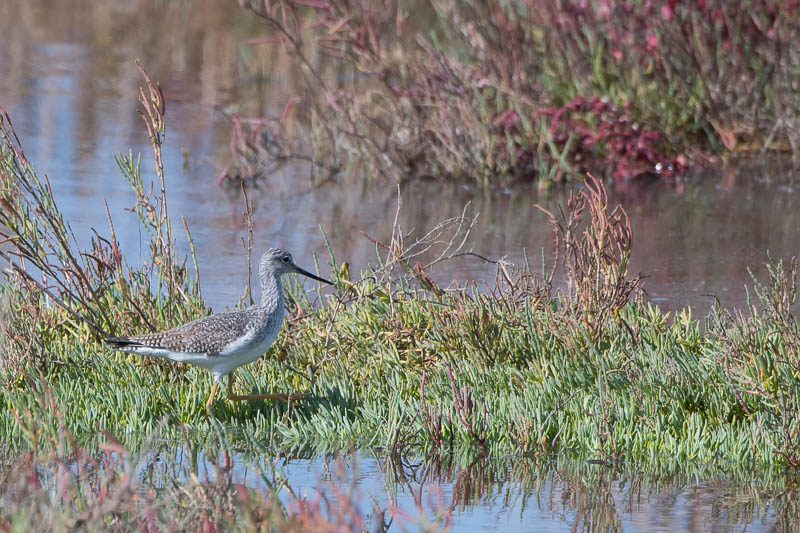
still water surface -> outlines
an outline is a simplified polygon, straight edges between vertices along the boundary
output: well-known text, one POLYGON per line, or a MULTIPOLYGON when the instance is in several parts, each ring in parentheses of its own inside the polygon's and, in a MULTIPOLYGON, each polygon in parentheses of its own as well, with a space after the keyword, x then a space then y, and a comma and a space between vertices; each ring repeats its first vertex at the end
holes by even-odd
MULTIPOLYGON (((243 292, 247 268, 241 240, 246 235, 241 195, 220 190, 215 179, 232 160, 228 147, 232 125, 220 110, 239 110, 245 114, 279 116, 298 82, 286 59, 274 49, 249 47, 244 41, 264 31, 240 12, 234 2, 126 2, 97 4, 75 0, 66 2, 10 1, 0 7, 0 104, 11 114, 29 158, 50 177, 58 202, 80 240, 87 243, 92 226, 107 234, 104 201, 108 202, 123 249, 133 258, 142 242, 133 216, 125 211, 135 198, 113 162, 114 153, 142 153, 144 174, 152 177, 151 149, 137 110, 136 96, 141 79, 132 60, 138 57, 166 92, 168 133, 164 156, 168 183, 169 209, 179 229, 184 215, 195 238, 205 298, 216 311, 236 304, 243 292), (273 65, 273 71, 260 72, 262 63, 273 65)), ((784 172, 764 159, 729 170, 701 171, 678 183, 637 181, 610 186, 611 203, 620 202, 630 214, 635 238, 631 270, 643 274, 650 299, 670 311, 692 306, 696 316, 708 310, 715 295, 725 307, 745 306, 748 267, 761 274, 768 250, 775 258, 788 258, 800 251, 800 203, 784 172)), ((363 231, 382 241, 390 237, 397 202, 394 184, 367 182, 352 176, 312 188, 308 166, 290 163, 265 179, 250 195, 256 204, 255 253, 273 245, 291 249, 301 265, 311 266, 313 253, 327 261, 320 231, 327 233, 339 262, 348 261, 353 273, 374 261, 374 245, 360 235, 363 231)), ((524 250, 538 265, 542 249, 551 258, 553 245, 547 220, 534 204, 553 209, 565 202, 566 191, 558 189, 543 196, 531 185, 486 193, 451 183, 424 182, 402 185, 401 227, 421 233, 447 217, 456 216, 469 201, 472 214, 480 213, 469 243, 476 253, 521 263, 524 250)), ((494 267, 466 257, 437 267, 435 278, 441 283, 493 279, 494 267)), ((189 250, 182 233, 177 231, 180 249, 189 250)))
MULTIPOLYGON (((795 521, 790 514, 795 498, 782 482, 755 474, 740 473, 738 478, 681 473, 670 473, 669 467, 658 473, 640 472, 624 465, 612 466, 571 458, 539 458, 506 457, 474 460, 471 464, 457 465, 448 457, 392 457, 367 450, 335 457, 251 459, 236 454, 230 461, 198 454, 198 467, 186 468, 192 461, 184 448, 168 448, 157 454, 151 454, 138 467, 141 488, 171 486, 170 480, 190 475, 224 491, 239 484, 265 495, 280 479, 286 479, 294 495, 305 500, 330 502, 333 508, 355 506, 370 531, 380 531, 380 524, 394 520, 389 530, 416 531, 426 525, 435 531, 447 525, 455 531, 634 531, 638 532, 765 531, 791 527, 795 521)), ((282 503, 292 510, 292 498, 285 491, 281 493, 282 503)))
MULTIPOLYGON (((112 159, 114 153, 143 153, 143 173, 153 176, 152 154, 143 124, 136 113, 140 77, 132 60, 139 58, 154 80, 160 80, 166 96, 168 132, 164 158, 173 227, 181 229, 180 217, 185 216, 195 238, 204 296, 216 312, 237 304, 248 273, 241 239, 246 236, 242 196, 221 190, 215 178, 232 162, 228 147, 232 127, 221 110, 238 110, 247 115, 279 116, 289 96, 297 92, 297 77, 284 56, 266 46, 255 50, 244 43, 263 30, 241 13, 234 2, 107 2, 6 0, 0 6, 0 104, 10 113, 29 159, 50 178, 57 201, 81 243, 87 243, 93 227, 107 234, 104 201, 108 202, 124 252, 132 259, 143 244, 133 215, 125 211, 136 200, 112 159), (266 56, 271 71, 260 70, 266 56)), ((749 267, 761 275, 768 250, 775 258, 789 258, 800 250, 800 196, 780 169, 763 160, 754 165, 697 173, 680 182, 639 181, 610 186, 611 203, 621 203, 630 215, 635 236, 631 271, 644 273, 649 298, 670 311, 692 306, 696 316, 707 311, 716 296, 724 307, 743 307, 749 267)), ((463 495, 475 481, 457 470, 433 484, 453 511, 453 525, 473 530, 530 530, 531 521, 546 531, 580 529, 599 512, 627 530, 654 531, 731 529, 766 530, 776 518, 771 508, 752 505, 744 515, 730 514, 730 497, 744 490, 713 479, 687 481, 669 487, 641 485, 629 478, 607 479, 593 489, 553 473, 526 485, 500 467, 473 497, 463 495), (586 497, 599 498, 603 507, 586 506, 586 497)), ((306 165, 283 166, 249 193, 256 204, 255 252, 274 245, 289 248, 300 265, 313 268, 313 255, 320 256, 322 275, 329 273, 321 231, 328 236, 339 261, 349 261, 353 273, 374 261, 375 247, 360 232, 384 241, 391 235, 398 195, 394 184, 367 182, 351 175, 313 188, 306 165)), ((401 185, 400 225, 419 234, 470 204, 470 213, 480 213, 469 245, 480 255, 520 262, 524 254, 551 259, 553 245, 547 220, 535 204, 554 210, 566 200, 561 189, 542 195, 532 186, 483 192, 459 185, 429 181, 401 185)), ((356 477, 358 489, 372 494, 383 508, 393 502, 416 517, 413 493, 423 482, 388 483, 385 461, 368 454, 346 461, 345 476, 356 477)), ((440 265, 434 276, 442 284, 494 279, 493 266, 465 258, 440 265)), ((284 466, 295 489, 315 488, 324 466, 319 460, 295 460, 284 466)), ((177 238, 182 251, 189 251, 184 238, 177 238)))

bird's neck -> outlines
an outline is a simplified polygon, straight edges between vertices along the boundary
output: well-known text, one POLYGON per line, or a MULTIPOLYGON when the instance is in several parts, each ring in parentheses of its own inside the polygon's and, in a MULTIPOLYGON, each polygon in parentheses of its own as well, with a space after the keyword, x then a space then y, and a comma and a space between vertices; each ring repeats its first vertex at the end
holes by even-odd
POLYGON ((284 303, 284 298, 282 285, 280 276, 268 275, 261 275, 261 307, 283 307, 284 303))

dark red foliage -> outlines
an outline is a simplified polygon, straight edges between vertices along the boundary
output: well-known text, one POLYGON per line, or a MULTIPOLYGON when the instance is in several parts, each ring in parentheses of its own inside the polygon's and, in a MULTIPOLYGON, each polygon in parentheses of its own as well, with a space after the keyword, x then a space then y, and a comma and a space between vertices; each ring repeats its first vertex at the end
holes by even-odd
POLYGON ((660 138, 658 133, 635 122, 628 113, 628 109, 622 110, 596 96, 589 99, 579 96, 569 103, 559 108, 548 107, 540 110, 534 115, 550 117, 549 131, 560 147, 565 145, 570 135, 578 136, 573 143, 575 151, 583 156, 577 163, 582 171, 591 172, 606 168, 614 178, 630 178, 645 174, 658 174, 665 177, 673 177, 685 169, 679 158, 666 155, 658 145, 660 138))
POLYGON ((745 9, 740 3, 723 0, 646 0, 639 2, 612 0, 563 2, 557 7, 547 0, 529 0, 529 4, 546 12, 552 10, 558 14, 552 19, 556 25, 566 31, 574 31, 588 24, 599 25, 604 29, 605 36, 619 53, 627 47, 644 47, 660 61, 658 36, 666 30, 673 34, 683 35, 689 44, 695 39, 702 39, 705 45, 712 46, 720 41, 722 48, 738 55, 746 55, 750 51, 743 49, 761 41, 772 41, 775 37, 775 28, 781 19, 794 12, 800 7, 800 0, 752 0, 745 9), (706 31, 697 32, 694 25, 699 21, 706 31))
MULTIPOLYGON (((667 155, 658 145, 661 138, 657 132, 640 125, 631 118, 628 109, 620 109, 600 97, 587 98, 580 96, 560 107, 543 107, 530 114, 530 120, 535 123, 547 118, 547 133, 558 150, 564 150, 569 144, 570 150, 564 155, 575 171, 608 173, 611 177, 626 179, 646 174, 674 177, 686 170, 684 157, 667 155)), ((499 114, 495 121, 496 126, 503 132, 517 132, 521 125, 518 111, 508 110, 499 114)), ((530 147, 517 145, 520 152, 516 155, 518 160, 527 160, 533 157, 530 147)), ((508 157, 508 153, 500 153, 500 157, 508 157)))

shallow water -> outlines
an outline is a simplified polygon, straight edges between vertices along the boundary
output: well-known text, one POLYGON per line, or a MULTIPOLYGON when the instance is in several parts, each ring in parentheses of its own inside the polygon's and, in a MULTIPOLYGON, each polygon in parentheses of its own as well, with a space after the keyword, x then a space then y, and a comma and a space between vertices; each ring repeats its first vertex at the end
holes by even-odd
MULTIPOLYGON (((208 498, 198 497, 194 505, 220 510, 213 502, 232 501, 243 507, 242 488, 251 491, 246 499, 253 508, 269 509, 274 494, 288 514, 302 513, 297 503, 308 502, 313 513, 339 525, 336 530, 354 530, 351 524, 362 520, 366 531, 397 531, 448 530, 469 532, 500 531, 639 531, 643 532, 764 531, 795 531, 800 523, 800 503, 796 490, 798 473, 780 469, 751 469, 741 464, 714 465, 673 463, 667 457, 653 462, 648 470, 629 464, 561 455, 540 457, 507 456, 494 458, 414 455, 399 456, 368 449, 325 455, 271 457, 269 450, 233 451, 230 441, 221 448, 196 442, 153 441, 150 451, 138 456, 107 450, 103 453, 82 450, 80 462, 65 462, 67 473, 52 462, 37 465, 36 490, 71 494, 68 499, 81 497, 74 490, 90 492, 107 491, 112 499, 118 490, 129 483, 135 494, 116 501, 121 509, 128 509, 130 497, 172 510, 177 491, 190 499, 200 486, 208 498), (124 472, 129 482, 116 482, 124 472), (349 521, 337 518, 340 511, 349 521)), ((35 481, 29 477, 21 484, 7 470, 17 464, 15 460, 0 462, 0 477, 11 487, 23 487, 35 481)), ((22 466, 19 475, 29 476, 30 469, 22 466)), ((0 484, 0 498, 8 488, 0 484)), ((225 505, 225 514, 234 511, 225 505)))
MULTIPOLYGON (((242 485, 266 495, 276 480, 285 479, 296 497, 309 501, 327 500, 336 508, 356 507, 372 532, 394 518, 391 530, 418 530, 421 524, 436 525, 436 530, 448 524, 454 531, 598 531, 613 530, 636 531, 771 531, 796 525, 791 514, 782 512, 797 503, 778 480, 716 476, 699 479, 697 474, 650 473, 577 459, 559 458, 534 460, 520 457, 477 459, 467 465, 456 465, 452 458, 434 457, 395 458, 367 450, 332 457, 251 459, 236 454, 227 462, 198 454, 196 468, 186 467, 191 462, 185 448, 172 448, 148 456, 138 467, 140 488, 172 486, 170 480, 194 474, 201 482, 221 487, 242 485)), ((285 489, 279 497, 290 511, 293 499, 285 489)))
MULTIPOLYGON (((271 72, 258 72, 250 56, 272 53, 243 43, 248 38, 261 35, 261 28, 241 14, 234 2, 94 3, 78 0, 56 3, 14 0, 0 5, 0 104, 11 114, 29 158, 50 177, 58 201, 79 239, 87 243, 92 226, 107 234, 104 201, 108 201, 119 239, 130 259, 142 244, 133 215, 124 211, 134 203, 133 194, 115 166, 113 153, 142 152, 144 170, 152 177, 152 152, 137 110, 136 92, 141 80, 132 59, 139 58, 166 91, 168 132, 164 158, 168 180, 169 209, 179 230, 184 215, 195 237, 205 298, 216 311, 236 304, 244 291, 247 268, 241 239, 246 235, 241 195, 225 193, 215 182, 218 175, 232 160, 228 148, 231 126, 219 109, 279 116, 298 80, 278 53, 271 72)), ((763 160, 731 170, 699 172, 681 182, 636 181, 610 186, 611 202, 621 202, 631 217, 634 235, 632 273, 642 272, 650 299, 669 310, 691 306, 697 315, 707 310, 716 298, 727 307, 745 306, 749 267, 760 275, 769 250, 776 259, 793 256, 800 247, 800 201, 779 169, 763 160)), ((307 165, 289 164, 268 177, 250 195, 256 202, 255 254, 272 245, 291 249, 300 265, 313 266, 313 253, 328 261, 320 231, 327 233, 339 262, 349 261, 352 273, 375 261, 375 245, 360 234, 362 230, 381 241, 390 237, 397 202, 395 185, 348 178, 312 188, 307 165)), ((553 247, 547 220, 534 204, 554 209, 566 200, 561 188, 544 196, 528 185, 486 193, 462 186, 428 181, 401 186, 400 226, 418 236, 444 218, 456 215, 471 201, 471 214, 480 213, 469 244, 480 255, 522 262, 524 250, 538 266, 542 252, 551 260, 553 247)), ((437 266, 434 279, 443 284, 494 279, 495 267, 473 258, 461 258, 437 266)), ((177 231, 179 247, 189 250, 182 231, 177 231)))

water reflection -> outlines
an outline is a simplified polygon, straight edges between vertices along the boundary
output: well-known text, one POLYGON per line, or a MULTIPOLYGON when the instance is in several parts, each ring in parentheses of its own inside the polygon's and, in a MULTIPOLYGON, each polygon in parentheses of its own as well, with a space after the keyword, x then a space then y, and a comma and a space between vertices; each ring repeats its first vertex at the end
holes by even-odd
MULTIPOLYGON (((664 472, 645 472, 562 457, 547 461, 515 457, 498 460, 479 459, 464 466, 457 466, 451 458, 434 457, 416 462, 388 460, 387 484, 397 487, 398 498, 418 497, 426 486, 445 491, 449 512, 455 513, 455 521, 472 525, 471 518, 487 513, 495 520, 482 524, 500 531, 504 528, 519 529, 524 525, 555 528, 561 523, 573 531, 702 531, 722 529, 769 529, 778 525, 784 529, 797 522, 797 499, 792 490, 798 481, 791 477, 777 481, 768 489, 764 479, 754 480, 743 471, 744 478, 721 478, 712 471, 675 474, 664 472)), ((674 465, 674 471, 680 471, 686 467, 674 465)))
POLYGON ((24 459, 13 461, 0 468, 0 499, 16 504, 15 498, 36 496, 36 490, 59 490, 77 499, 68 479, 80 480, 82 490, 94 495, 103 491, 121 507, 150 505, 170 513, 190 504, 187 517, 246 521, 249 512, 266 516, 280 505, 284 512, 310 520, 309 512, 334 523, 364 524, 360 530, 418 530, 420 525, 464 531, 520 531, 543 530, 595 531, 791 531, 800 526, 800 500, 797 495, 798 480, 793 473, 779 470, 734 468, 725 475, 705 465, 670 465, 666 458, 649 471, 626 465, 609 465, 573 457, 533 458, 515 457, 469 460, 447 456, 397 458, 368 450, 334 456, 280 458, 235 452, 228 448, 179 446, 174 443, 163 443, 160 450, 146 453, 137 462, 132 481, 127 481, 128 459, 120 449, 94 454, 82 453, 64 469, 58 461, 37 465, 34 485, 24 459))
MULTIPOLYGON (((131 150, 142 153, 144 174, 152 176, 151 154, 146 134, 137 114, 136 93, 141 82, 133 60, 138 57, 164 88, 167 99, 168 134, 164 157, 173 227, 181 228, 180 216, 186 217, 195 238, 205 297, 216 311, 236 304, 243 293, 247 270, 241 239, 246 233, 241 195, 229 195, 217 186, 216 177, 232 161, 228 149, 230 122, 218 109, 239 109, 246 115, 281 116, 286 100, 300 90, 288 58, 269 46, 250 47, 245 40, 262 35, 263 29, 234 3, 210 0, 157 2, 114 2, 9 0, 0 4, 0 104, 11 113, 29 158, 50 176, 56 198, 81 243, 88 243, 92 226, 107 234, 104 201, 108 201, 123 250, 133 263, 143 243, 134 217, 125 211, 135 199, 113 162, 112 154, 131 150), (270 64, 270 73, 254 68, 270 64)), ((798 195, 781 176, 782 170, 757 161, 754 165, 733 166, 733 170, 699 173, 680 183, 638 181, 618 184, 610 189, 611 201, 620 201, 631 216, 635 238, 631 270, 643 273, 650 298, 668 310, 693 306, 697 316, 709 308, 716 296, 724 306, 745 306, 749 266, 759 275, 768 250, 777 258, 795 255, 800 246, 798 195)), ((353 273, 375 261, 375 247, 361 232, 385 241, 391 234, 397 198, 395 184, 367 182, 359 176, 345 176, 313 188, 308 165, 293 162, 278 169, 249 194, 256 204, 255 249, 278 245, 290 248, 301 263, 310 264, 312 253, 327 261, 320 230, 328 235, 339 262, 349 261, 353 273)), ((444 218, 457 215, 467 202, 480 216, 470 244, 481 255, 521 262, 526 252, 534 267, 553 258, 549 225, 535 203, 553 209, 565 201, 565 191, 557 189, 543 196, 532 186, 487 192, 431 181, 402 184, 400 223, 412 235, 422 233, 444 218)), ((494 279, 494 267, 474 259, 464 258, 441 265, 433 278, 442 284, 494 279)), ((179 248, 188 253, 186 239, 178 238, 179 248)))

